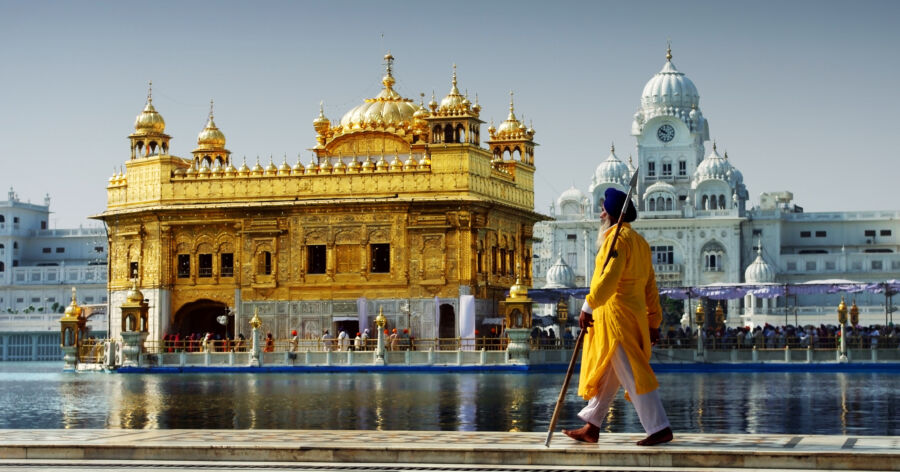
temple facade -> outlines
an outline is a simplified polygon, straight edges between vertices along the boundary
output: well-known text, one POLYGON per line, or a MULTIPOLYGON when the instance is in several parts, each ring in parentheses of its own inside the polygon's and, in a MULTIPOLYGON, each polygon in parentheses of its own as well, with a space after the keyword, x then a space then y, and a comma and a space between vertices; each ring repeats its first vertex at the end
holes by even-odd
POLYGON ((109 178, 107 210, 97 217, 109 227, 110 337, 117 337, 121 330, 120 308, 134 280, 150 304, 149 339, 159 339, 166 334, 214 333, 229 337, 248 332, 247 321, 257 312, 266 331, 285 339, 293 329, 303 337, 320 337, 325 329, 351 333, 373 327, 374 315, 382 309, 390 327, 408 328, 415 337, 458 337, 461 297, 474 296, 475 325, 497 316, 497 304, 519 275, 524 285, 531 286, 532 228, 543 217, 533 211, 534 131, 516 118, 511 97, 507 121, 488 128, 489 140, 481 142, 480 105, 459 92, 455 68, 449 92, 442 100, 416 103, 394 91, 393 57, 388 53, 382 92, 345 113, 339 122, 329 121, 322 106, 312 124, 316 133, 310 162, 235 162, 210 108, 209 118, 189 158, 172 154, 164 120, 149 98, 136 120, 124 169, 109 178))

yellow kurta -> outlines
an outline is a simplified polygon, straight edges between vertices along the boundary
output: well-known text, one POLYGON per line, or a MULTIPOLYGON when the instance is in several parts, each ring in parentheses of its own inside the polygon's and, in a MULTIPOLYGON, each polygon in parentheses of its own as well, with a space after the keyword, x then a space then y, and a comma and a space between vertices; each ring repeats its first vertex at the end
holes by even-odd
POLYGON ((635 380, 636 394, 643 394, 657 389, 658 383, 649 363, 651 352, 649 328, 658 329, 661 322, 661 307, 648 243, 629 224, 623 223, 616 246, 616 256, 611 259, 605 270, 601 273, 615 230, 615 225, 604 233, 604 242, 597 255, 594 271, 586 301, 593 311, 594 326, 585 333, 578 394, 587 400, 598 393, 599 382, 606 370, 612 368, 610 361, 618 345, 622 346, 628 358, 635 380))

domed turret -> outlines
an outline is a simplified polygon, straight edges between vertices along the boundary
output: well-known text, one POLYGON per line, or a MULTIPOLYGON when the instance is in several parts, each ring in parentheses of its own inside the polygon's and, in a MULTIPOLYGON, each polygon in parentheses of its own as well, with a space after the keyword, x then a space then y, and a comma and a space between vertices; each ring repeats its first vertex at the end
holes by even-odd
POLYGON ((699 108, 699 94, 693 82, 682 73, 677 70, 672 62, 671 48, 667 48, 666 62, 661 71, 648 81, 643 90, 641 101, 644 110, 651 110, 666 107, 685 108, 683 109, 699 108))
POLYGON ((148 157, 152 154, 159 152, 161 154, 168 152, 170 137, 165 134, 165 121, 152 104, 152 81, 148 89, 147 101, 144 109, 136 118, 134 126, 135 131, 129 136, 131 147, 131 159, 135 159, 137 156, 148 157))
POLYGON ((749 265, 745 271, 745 281, 748 283, 771 283, 775 282, 776 274, 774 267, 767 263, 763 257, 760 243, 757 248, 757 258, 749 265))
POLYGON ((393 56, 389 52, 385 57, 387 68, 386 74, 382 80, 384 88, 375 98, 366 99, 364 103, 350 110, 342 117, 339 125, 334 128, 335 135, 343 134, 355 131, 369 129, 377 130, 381 129, 410 132, 415 112, 420 108, 412 100, 402 97, 392 88, 396 81, 392 75, 393 56))
POLYGON ((516 117, 514 113, 514 109, 513 92, 510 92, 510 98, 509 113, 507 119, 501 123, 494 133, 489 130, 492 139, 513 139, 525 137, 525 126, 516 117))
POLYGON ((613 144, 611 148, 610 154, 606 160, 597 167, 594 176, 595 184, 614 183, 627 187, 630 179, 630 174, 628 166, 615 155, 615 148, 613 144))
POLYGON ((566 263, 563 259, 561 254, 558 254, 557 260, 547 271, 545 288, 574 288, 576 285, 574 272, 566 263))
POLYGON ((704 158, 694 173, 694 180, 696 184, 706 180, 721 180, 733 185, 739 183, 738 176, 742 182, 742 176, 739 171, 732 166, 728 159, 718 154, 717 150, 717 146, 714 142, 712 152, 704 158))
POLYGON ((584 212, 584 206, 587 200, 587 198, 582 191, 572 186, 561 194, 556 203, 560 211, 560 217, 563 219, 583 216, 584 212))

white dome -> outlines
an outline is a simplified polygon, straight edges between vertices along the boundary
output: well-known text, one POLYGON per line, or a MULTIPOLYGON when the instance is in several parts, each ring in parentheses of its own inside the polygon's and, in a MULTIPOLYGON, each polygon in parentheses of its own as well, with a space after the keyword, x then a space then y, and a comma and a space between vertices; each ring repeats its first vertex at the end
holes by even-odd
POLYGON ((647 188, 644 192, 645 195, 649 195, 658 192, 663 192, 673 194, 673 195, 677 193, 676 188, 672 185, 666 182, 658 181, 647 188))
POLYGON ((579 205, 583 203, 586 197, 584 193, 580 190, 572 186, 561 194, 557 201, 557 206, 562 207, 565 202, 575 202, 579 204, 579 205))
POLYGON ((644 87, 641 100, 642 107, 647 110, 651 110, 663 107, 672 107, 686 109, 699 108, 699 94, 693 82, 682 73, 677 70, 669 58, 661 71, 652 77, 644 87))
POLYGON ((775 281, 776 273, 775 269, 764 260, 761 253, 761 249, 757 248, 757 258, 749 265, 745 271, 745 280, 749 283, 771 283, 775 281))
POLYGON ((573 271, 565 262, 560 253, 556 262, 547 271, 545 288, 575 288, 575 275, 573 271))
POLYGON ((718 154, 715 143, 712 152, 704 158, 694 173, 695 184, 707 180, 721 180, 727 182, 733 186, 743 181, 742 174, 731 164, 727 158, 718 154))
POLYGON ((616 156, 614 152, 614 147, 612 147, 609 157, 596 168, 594 179, 594 184, 615 183, 624 186, 628 185, 630 177, 629 167, 616 156))

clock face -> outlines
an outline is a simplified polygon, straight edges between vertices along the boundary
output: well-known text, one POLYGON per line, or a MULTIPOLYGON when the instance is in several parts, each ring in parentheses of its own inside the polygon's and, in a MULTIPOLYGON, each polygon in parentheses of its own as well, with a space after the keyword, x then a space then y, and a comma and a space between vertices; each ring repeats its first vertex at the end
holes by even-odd
POLYGON ((675 130, 671 125, 667 124, 663 124, 657 131, 657 136, 659 140, 666 143, 671 142, 675 135, 675 130))

